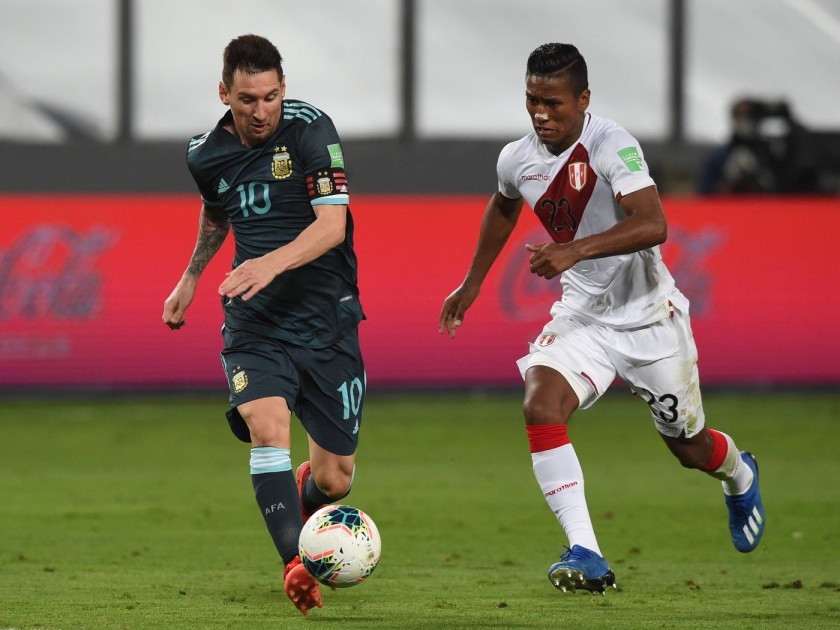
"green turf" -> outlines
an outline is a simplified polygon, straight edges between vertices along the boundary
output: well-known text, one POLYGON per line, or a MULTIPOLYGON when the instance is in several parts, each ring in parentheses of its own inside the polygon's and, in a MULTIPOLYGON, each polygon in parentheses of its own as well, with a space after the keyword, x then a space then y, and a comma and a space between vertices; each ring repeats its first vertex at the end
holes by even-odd
MULTIPOLYGON (((719 483, 699 473, 682 469, 659 442, 643 403, 620 391, 575 418, 570 432, 586 474, 587 494, 600 543, 616 574, 619 588, 603 597, 556 592, 544 575, 565 542, 533 479, 518 397, 445 396, 371 397, 367 404, 355 489, 347 501, 370 512, 384 538, 382 562, 368 582, 352 589, 324 593, 325 607, 303 619, 282 595, 279 564, 252 496, 247 447, 229 435, 223 416, 225 398, 6 402, 0 416, 0 628, 270 628, 312 625, 333 628, 840 628, 840 395, 773 396, 718 394, 706 396, 708 423, 730 433, 740 446, 754 451, 759 460, 769 525, 760 549, 746 556, 731 547, 719 483)), ((303 458, 304 435, 296 428, 293 460, 303 458)))

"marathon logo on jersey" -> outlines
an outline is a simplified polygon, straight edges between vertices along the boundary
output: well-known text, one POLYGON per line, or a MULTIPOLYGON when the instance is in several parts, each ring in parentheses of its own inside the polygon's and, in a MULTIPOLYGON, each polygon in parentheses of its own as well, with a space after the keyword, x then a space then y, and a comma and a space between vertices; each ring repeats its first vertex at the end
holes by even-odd
POLYGON ((286 179, 292 175, 292 163, 286 146, 282 147, 275 147, 271 168, 272 175, 279 180, 286 179))
POLYGON ((526 174, 521 176, 521 181, 534 181, 532 180, 541 181, 549 181, 551 177, 547 174, 538 173, 536 174, 526 174))
POLYGON ((538 339, 537 344, 538 346, 545 347, 551 345, 556 339, 556 334, 542 334, 538 339))
POLYGON ((333 183, 328 172, 318 172, 318 178, 315 183, 318 195, 323 196, 331 194, 334 188, 333 183))
POLYGON ((577 191, 582 190, 586 183, 587 171, 587 164, 583 162, 576 162, 569 164, 568 169, 570 185, 577 191))
POLYGON ((617 153, 624 162, 630 172, 639 172, 643 170, 642 159, 637 147, 632 146, 619 150, 617 153))

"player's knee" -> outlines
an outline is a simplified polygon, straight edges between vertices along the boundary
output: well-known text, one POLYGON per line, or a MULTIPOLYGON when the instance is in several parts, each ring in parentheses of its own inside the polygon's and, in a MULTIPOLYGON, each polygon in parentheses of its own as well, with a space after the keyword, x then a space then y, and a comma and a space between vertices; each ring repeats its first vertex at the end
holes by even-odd
POLYGON ((352 471, 348 473, 341 470, 334 470, 326 474, 318 475, 313 469, 313 478, 318 488, 333 501, 340 499, 348 495, 351 488, 353 477, 352 471))
POLYGON ((285 444, 288 443, 288 435, 280 424, 273 422, 246 422, 250 432, 252 445, 255 446, 285 444))
POLYGON ((554 402, 550 402, 542 398, 529 396, 525 398, 523 405, 523 412, 526 425, 555 424, 560 424, 568 422, 572 410, 565 409, 562 403, 554 402))
POLYGON ((254 446, 288 444, 290 437, 289 420, 285 409, 279 409, 275 406, 265 404, 264 399, 243 404, 238 407, 238 411, 248 428, 251 437, 251 441, 254 446))
POLYGON ((712 442, 710 437, 704 431, 690 438, 672 438, 664 437, 665 441, 672 453, 678 460, 683 467, 690 469, 696 469, 705 470, 712 453, 712 442))
POLYGON ((683 449, 674 449, 673 453, 683 467, 689 469, 704 469, 708 458, 700 449, 694 448, 685 448, 683 449))
POLYGON ((329 480, 325 487, 318 484, 321 490, 334 501, 343 498, 349 494, 351 486, 351 481, 349 477, 345 479, 333 479, 329 480))
POLYGON ((689 469, 693 469, 702 468, 698 461, 694 458, 683 455, 677 455, 677 458, 682 467, 689 469))
POLYGON ((543 405, 526 398, 523 404, 523 413, 526 425, 530 425, 545 424, 545 418, 548 417, 548 411, 543 405))

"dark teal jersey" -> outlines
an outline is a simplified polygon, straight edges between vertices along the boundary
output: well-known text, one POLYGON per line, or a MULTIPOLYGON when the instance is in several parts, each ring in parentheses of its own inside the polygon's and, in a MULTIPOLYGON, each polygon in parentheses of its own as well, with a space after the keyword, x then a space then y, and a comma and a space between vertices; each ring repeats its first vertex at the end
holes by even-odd
MULTIPOLYGON (((331 120, 327 115, 307 103, 288 99, 283 101, 282 117, 277 129, 265 144, 254 148, 246 147, 222 125, 233 124, 229 110, 212 131, 191 139, 187 153, 187 164, 206 205, 223 209, 230 220, 235 241, 234 268, 246 260, 262 256, 292 241, 316 219, 313 204, 349 204, 349 193, 339 137, 331 120)), ((357 261, 353 247, 354 223, 348 207, 345 238, 341 244, 306 265, 282 273, 247 302, 237 298, 224 300, 225 326, 232 330, 245 330, 312 348, 331 346, 364 319, 357 286, 357 261)))

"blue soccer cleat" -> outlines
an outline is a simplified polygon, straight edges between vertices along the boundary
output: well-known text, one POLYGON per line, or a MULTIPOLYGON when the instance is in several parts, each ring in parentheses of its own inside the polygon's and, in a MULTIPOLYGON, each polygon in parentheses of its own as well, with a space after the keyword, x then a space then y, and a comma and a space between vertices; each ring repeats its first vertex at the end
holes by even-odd
POLYGON ((561 556, 560 561, 551 565, 548 571, 548 578, 553 585, 564 592, 580 589, 603 595, 607 585, 616 588, 615 577, 603 557, 592 551, 579 545, 574 545, 571 549, 567 549, 561 556))
POLYGON ((744 553, 752 552, 758 545, 763 535, 766 519, 759 488, 759 476, 757 462, 754 456, 748 452, 741 452, 741 460, 752 469, 754 477, 751 486, 745 493, 738 495, 725 495, 725 499, 729 512, 729 526, 733 543, 737 550, 744 553))

